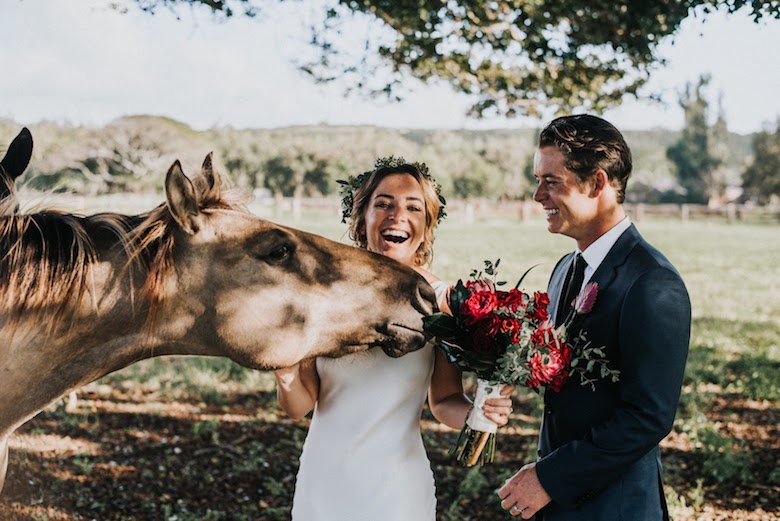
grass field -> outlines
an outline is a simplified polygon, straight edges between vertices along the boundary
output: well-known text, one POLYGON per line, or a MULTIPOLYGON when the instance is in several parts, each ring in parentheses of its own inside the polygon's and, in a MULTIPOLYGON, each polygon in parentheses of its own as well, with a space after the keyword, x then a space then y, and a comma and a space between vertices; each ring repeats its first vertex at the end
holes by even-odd
MULTIPOLYGON (((0 519, 41 520, 99 519, 104 520, 288 519, 299 450, 306 433, 307 421, 291 422, 275 405, 273 379, 266 373, 248 371, 226 360, 198 358, 146 360, 83 388, 76 412, 65 412, 64 402, 52 406, 22 428, 12 441, 8 481, 0 499, 0 519)), ((674 431, 662 444, 667 482, 666 492, 674 520, 780 520, 780 400, 780 225, 729 224, 717 221, 646 220, 637 224, 644 237, 667 255, 683 276, 691 296, 694 317, 691 348, 682 397, 674 431)), ((500 278, 513 284, 526 269, 537 264, 523 283, 527 290, 543 289, 555 261, 574 246, 568 238, 549 235, 541 218, 522 222, 510 217, 466 224, 456 213, 444 222, 438 234, 433 271, 453 283, 487 260, 502 259, 500 278)), ((485 520, 504 519, 492 490, 535 454, 539 401, 534 394, 518 390, 513 420, 500 434, 497 462, 489 468, 468 471, 452 464, 445 453, 456 434, 437 425, 426 411, 423 420, 424 436, 436 477, 440 520, 485 520)), ((289 215, 278 216, 277 221, 346 242, 345 228, 335 213, 304 214, 303 220, 293 224, 289 215)), ((256 213, 270 217, 270 209, 257 206, 256 213)))

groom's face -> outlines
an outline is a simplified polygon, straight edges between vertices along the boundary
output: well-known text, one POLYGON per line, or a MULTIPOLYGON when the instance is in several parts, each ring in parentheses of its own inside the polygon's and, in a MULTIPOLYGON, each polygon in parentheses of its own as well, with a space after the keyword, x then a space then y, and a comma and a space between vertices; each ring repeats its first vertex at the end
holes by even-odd
POLYGON ((565 160, 563 153, 554 147, 544 147, 537 150, 534 159, 534 174, 538 182, 537 188, 534 194, 534 199, 542 205, 546 213, 548 229, 551 233, 558 233, 571 237, 580 242, 589 240, 592 233, 592 225, 598 214, 598 205, 597 200, 592 194, 587 183, 579 184, 575 174, 564 166, 565 160))

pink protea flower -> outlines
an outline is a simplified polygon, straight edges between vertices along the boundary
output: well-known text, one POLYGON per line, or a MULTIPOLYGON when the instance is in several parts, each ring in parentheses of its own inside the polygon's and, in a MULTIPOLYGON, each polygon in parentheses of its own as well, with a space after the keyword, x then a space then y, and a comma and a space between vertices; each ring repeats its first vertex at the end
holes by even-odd
POLYGON ((577 314, 586 314, 591 311, 595 303, 598 292, 598 284, 595 282, 589 282, 582 290, 576 298, 574 307, 577 314))
POLYGON ((494 283, 488 279, 482 279, 474 281, 467 281, 465 285, 470 293, 482 292, 486 292, 495 293, 496 291, 494 283))

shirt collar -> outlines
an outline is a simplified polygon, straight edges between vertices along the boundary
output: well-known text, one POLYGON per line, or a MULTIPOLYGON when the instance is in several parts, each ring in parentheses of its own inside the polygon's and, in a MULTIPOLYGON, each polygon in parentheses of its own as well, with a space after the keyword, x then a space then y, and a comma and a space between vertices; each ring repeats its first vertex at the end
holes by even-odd
POLYGON ((618 239, 630 226, 631 222, 627 215, 626 217, 601 236, 583 251, 577 249, 576 253, 582 253, 582 256, 588 265, 585 271, 585 281, 589 280, 591 276, 598 268, 618 239))

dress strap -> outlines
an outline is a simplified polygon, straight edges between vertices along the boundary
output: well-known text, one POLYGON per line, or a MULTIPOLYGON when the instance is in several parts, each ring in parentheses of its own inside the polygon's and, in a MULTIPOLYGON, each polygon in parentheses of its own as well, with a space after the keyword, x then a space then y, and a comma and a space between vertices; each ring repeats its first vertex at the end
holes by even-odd
POLYGON ((436 300, 439 305, 443 302, 446 295, 446 292, 450 285, 446 282, 442 280, 436 280, 431 283, 431 286, 435 292, 436 300))

